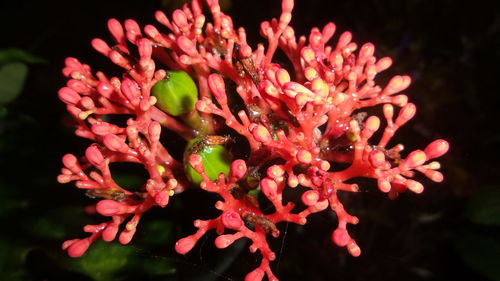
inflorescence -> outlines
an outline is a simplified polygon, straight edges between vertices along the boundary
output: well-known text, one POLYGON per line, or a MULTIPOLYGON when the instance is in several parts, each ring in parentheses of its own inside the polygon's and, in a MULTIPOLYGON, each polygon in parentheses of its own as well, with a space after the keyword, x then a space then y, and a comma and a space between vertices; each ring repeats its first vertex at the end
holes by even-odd
POLYGON ((283 0, 280 18, 261 22, 260 33, 268 41, 253 48, 247 43, 245 28, 234 29, 232 18, 222 12, 217 0, 206 0, 212 21, 208 23, 200 0, 195 0, 174 11, 170 19, 160 10, 154 15, 166 33, 149 24, 142 29, 130 18, 123 23, 111 18, 107 24, 113 40, 112 46, 100 39, 94 39, 91 46, 124 70, 122 77, 109 77, 101 72, 93 73, 89 66, 69 57, 62 73, 69 79, 66 86, 59 91, 59 96, 76 122, 76 134, 93 141, 81 159, 69 153, 62 158, 64 166, 58 178, 59 183, 75 182, 76 187, 99 199, 95 206, 96 212, 110 219, 100 224, 84 226, 89 237, 65 241, 63 247, 72 258, 82 256, 93 242, 99 239, 127 244, 133 238, 142 215, 153 206, 165 207, 173 196, 189 188, 198 188, 221 195, 214 207, 221 211, 217 218, 194 221, 197 232, 176 242, 175 249, 180 254, 188 253, 206 232, 213 229, 219 235, 215 240, 216 247, 224 249, 240 238, 250 238, 249 250, 262 256, 261 264, 246 276, 247 281, 261 280, 266 275, 269 280, 278 280, 269 267, 276 256, 267 243, 267 236, 280 237, 279 222, 288 222, 304 225, 309 215, 329 208, 337 214, 338 225, 331 235, 332 241, 355 257, 361 254, 360 247, 347 231, 348 224, 358 224, 358 218, 347 213, 338 196, 338 191, 357 192, 359 185, 345 182, 360 177, 376 179, 379 190, 392 198, 407 190, 420 194, 425 187, 413 178, 416 170, 435 182, 441 182, 440 163, 432 160, 446 153, 449 147, 446 141, 439 139, 432 142, 423 150, 415 150, 403 156, 403 144, 387 147, 396 131, 415 115, 416 108, 402 92, 410 85, 410 76, 394 76, 385 87, 375 84, 376 75, 390 67, 393 61, 387 57, 375 59, 373 44, 367 43, 358 47, 349 31, 339 35, 336 45, 327 45, 337 29, 332 22, 321 28, 313 28, 308 37, 297 38, 290 24, 293 0, 283 0), (143 164, 149 176, 139 192, 132 192, 113 181, 109 163, 126 162, 143 164), (188 142, 183 159, 175 159, 168 150, 168 141, 160 141, 161 130, 170 130, 188 142), (300 202, 283 203, 283 191, 300 186, 304 187, 300 202), (278 48, 288 57, 294 69, 287 69, 272 60, 278 48), (124 127, 109 123, 109 115, 131 115, 124 127), (381 105, 385 122, 360 110, 381 105), (258 199, 266 198, 274 208, 272 213, 264 213, 258 199), (339 171, 334 167, 347 164, 347 168, 339 171), (229 145, 236 147, 234 153, 225 149, 229 145), (378 130, 382 131, 376 140, 373 136, 378 130))

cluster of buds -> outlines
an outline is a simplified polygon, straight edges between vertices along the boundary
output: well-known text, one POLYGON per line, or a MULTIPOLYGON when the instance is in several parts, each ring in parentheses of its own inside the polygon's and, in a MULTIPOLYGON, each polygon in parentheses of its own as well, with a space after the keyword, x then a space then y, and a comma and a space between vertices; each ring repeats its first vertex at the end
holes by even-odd
POLYGON ((222 213, 212 220, 195 220, 196 233, 179 240, 174 247, 179 254, 187 254, 207 231, 214 229, 218 235, 214 242, 217 248, 226 248, 238 239, 247 238, 251 241, 250 252, 259 252, 262 257, 260 265, 245 276, 245 280, 277 280, 269 265, 277 257, 267 243, 268 237, 280 237, 279 222, 288 222, 304 225, 309 215, 329 208, 337 214, 338 224, 330 236, 334 244, 345 248, 352 256, 359 256, 362 250, 347 230, 348 224, 358 224, 358 218, 348 214, 338 196, 338 191, 357 193, 359 185, 345 182, 360 177, 376 179, 379 190, 392 198, 405 191, 421 193, 425 187, 413 178, 416 170, 437 183, 443 180, 439 163, 432 160, 446 153, 450 145, 442 139, 433 141, 423 150, 415 150, 403 156, 403 144, 388 146, 396 131, 415 115, 416 108, 402 92, 410 85, 410 76, 394 76, 384 88, 375 83, 375 76, 390 67, 393 61, 389 57, 375 58, 373 44, 367 43, 359 47, 354 43, 350 32, 341 33, 335 45, 327 45, 337 29, 332 22, 321 28, 313 28, 308 36, 296 37, 290 23, 294 0, 283 0, 280 18, 261 23, 260 32, 267 42, 252 48, 247 42, 244 28, 234 29, 231 18, 222 12, 217 0, 205 0, 214 22, 207 23, 200 0, 193 1, 174 11, 170 19, 160 10, 154 15, 166 33, 149 24, 142 29, 130 18, 122 24, 116 19, 108 20, 108 27, 114 42, 112 46, 100 39, 93 39, 92 46, 124 70, 122 77, 109 77, 101 72, 93 73, 89 66, 69 57, 62 72, 69 79, 66 86, 59 91, 59 96, 74 119, 77 135, 94 141, 80 159, 71 154, 63 156, 64 166, 58 178, 59 183, 75 182, 76 187, 99 199, 94 209, 97 213, 110 218, 108 222, 83 227, 89 237, 65 241, 63 247, 71 257, 80 257, 96 239, 111 241, 118 237, 119 243, 126 244, 133 238, 141 216, 153 206, 165 207, 173 195, 194 187, 219 194, 220 200, 214 206, 222 213), (138 192, 132 192, 113 181, 109 165, 116 162, 128 162, 143 164, 149 177, 138 192), (159 138, 165 128, 187 141, 186 148, 170 147, 167 141, 159 138), (279 47, 294 65, 290 72, 272 59, 279 47), (301 202, 283 202, 284 189, 293 189, 300 185, 301 202), (378 105, 383 109, 384 125, 377 116, 369 116, 360 109, 378 105), (109 123, 109 115, 131 115, 124 127, 109 123), (174 158, 168 150, 184 149, 184 159, 174 158), (264 213, 261 204, 272 204, 273 211, 264 213), (384 130, 376 140, 373 136, 379 130, 384 130))

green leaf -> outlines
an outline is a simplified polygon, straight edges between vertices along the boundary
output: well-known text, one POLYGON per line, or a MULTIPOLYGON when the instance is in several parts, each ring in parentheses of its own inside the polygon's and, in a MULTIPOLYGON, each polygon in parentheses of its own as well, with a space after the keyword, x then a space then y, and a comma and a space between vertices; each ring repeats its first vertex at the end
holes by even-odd
POLYGON ((470 220, 475 223, 485 225, 500 225, 500 187, 494 186, 488 186, 480 189, 471 199, 466 209, 465 216, 470 220))
POLYGON ((0 65, 12 62, 22 62, 30 64, 45 63, 47 63, 47 61, 39 57, 32 55, 29 53, 23 50, 15 48, 10 48, 8 49, 4 49, 0 50, 0 65))
POLYGON ((0 105, 10 102, 16 98, 21 92, 26 78, 28 73, 28 68, 25 64, 21 63, 10 63, 0 67, 0 105))

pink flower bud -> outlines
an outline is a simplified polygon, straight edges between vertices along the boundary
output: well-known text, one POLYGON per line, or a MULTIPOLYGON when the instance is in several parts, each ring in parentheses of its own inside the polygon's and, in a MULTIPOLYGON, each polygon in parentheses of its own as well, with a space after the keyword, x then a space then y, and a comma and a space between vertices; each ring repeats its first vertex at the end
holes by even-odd
POLYGON ((379 190, 385 193, 389 192, 390 191, 392 187, 391 183, 387 180, 382 178, 379 178, 378 181, 378 186, 379 190))
POLYGON ((120 152, 124 153, 128 152, 129 148, 129 146, 125 144, 124 140, 116 135, 112 134, 107 134, 109 135, 104 136, 103 141, 104 145, 109 149, 112 151, 120 152))
POLYGON ((369 157, 369 161, 372 167, 377 168, 381 168, 385 163, 385 156, 383 152, 378 150, 374 150, 370 152, 369 157))
POLYGON ((402 107, 405 106, 408 102, 408 96, 404 95, 397 95, 392 97, 391 98, 391 102, 395 105, 402 107))
POLYGON ((258 268, 254 270, 246 275, 245 280, 246 281, 260 281, 263 279, 265 272, 260 268, 258 268))
POLYGON ((245 161, 241 159, 234 160, 230 167, 230 172, 229 177, 230 179, 235 181, 240 179, 245 175, 247 171, 247 167, 245 161))
POLYGON ((394 115, 394 107, 390 104, 384 104, 383 109, 384 117, 388 120, 392 120, 394 115))
POLYGON ((100 82, 97 87, 97 91, 102 95, 107 98, 110 98, 114 90, 113 86, 107 82, 100 82))
POLYGON ((132 239, 136 231, 136 228, 134 228, 130 230, 124 230, 120 235, 118 241, 123 245, 129 244, 132 239))
POLYGON ((126 37, 130 42, 134 43, 136 42, 138 37, 141 36, 141 31, 139 26, 137 22, 131 19, 127 19, 125 22, 126 37))
POLYGON ((102 136, 110 134, 115 134, 121 132, 121 129, 117 126, 116 125, 105 122, 99 122, 92 124, 92 125, 91 129, 93 133, 97 135, 102 136))
POLYGON ((111 49, 106 42, 99 38, 96 38, 92 40, 91 44, 94 49, 100 53, 106 56, 108 56, 108 55, 111 50, 111 49))
POLYGON ((329 40, 334 34, 336 30, 336 27, 334 23, 330 22, 324 26, 324 27, 322 31, 322 35, 324 39, 323 39, 325 42, 329 40))
POLYGON ((293 9, 294 5, 294 1, 292 0, 283 0, 282 3, 282 12, 285 13, 290 13, 293 9))
POLYGON ((271 165, 267 170, 267 174, 270 178, 275 179, 276 179, 284 175, 285 172, 283 168, 279 165, 271 165))
POLYGON ((74 173, 78 173, 81 169, 78 163, 78 161, 76 157, 74 155, 70 154, 67 154, 63 156, 62 161, 65 167, 66 167, 74 173))
POLYGON ((419 194, 423 192, 424 188, 422 184, 420 182, 413 180, 410 179, 406 181, 406 184, 407 188, 415 193, 419 194))
POLYGON ((144 28, 144 32, 151 38, 155 40, 160 34, 158 30, 155 26, 151 25, 146 25, 144 28))
POLYGON ((225 227, 229 229, 238 230, 243 226, 243 222, 240 216, 237 212, 233 211, 225 211, 221 216, 221 220, 224 226, 225 227))
POLYGON ((113 241, 115 239, 119 228, 117 224, 111 223, 103 230, 102 235, 102 239, 107 242, 113 241))
POLYGON ((115 41, 121 44, 123 44, 125 43, 125 39, 124 32, 123 28, 119 21, 113 18, 110 18, 107 23, 108 29, 112 35, 115 41))
POLYGON ((315 190, 309 190, 305 192, 304 192, 301 197, 303 203, 307 206, 311 206, 316 205, 319 199, 319 193, 315 190))
POLYGON ((87 250, 88 249, 90 245, 90 241, 87 239, 82 239, 76 242, 75 242, 70 246, 69 247, 67 251, 69 256, 73 258, 81 257, 87 250))
POLYGON ((301 56, 304 60, 306 62, 309 64, 314 64, 316 57, 316 55, 313 49, 309 47, 303 47, 301 51, 301 56))
POLYGON ((259 126, 254 127, 252 131, 254 138, 258 141, 263 143, 264 144, 268 144, 272 142, 272 138, 268 130, 262 125, 257 125, 259 126))
POLYGON ((70 104, 77 105, 81 98, 79 94, 75 91, 72 89, 68 87, 64 87, 59 90, 58 95, 61 100, 62 101, 67 104, 70 104))
POLYGON ((211 74, 208 78, 208 84, 210 88, 210 89, 219 103, 227 103, 227 98, 225 88, 225 84, 223 79, 220 75, 216 74, 211 74))
POLYGON ((190 251, 193 248, 197 241, 198 240, 192 237, 193 236, 188 236, 177 241, 175 245, 175 248, 176 252, 183 255, 190 251))
POLYGON ((150 40, 146 38, 142 38, 138 40, 137 45, 138 49, 141 59, 150 59, 152 54, 152 45, 150 40))
POLYGON ((155 197, 154 197, 156 204, 163 208, 164 207, 168 204, 170 196, 169 196, 167 191, 165 190, 157 193, 155 197))
POLYGON ((82 81, 73 79, 72 79, 67 82, 67 86, 72 89, 78 93, 83 94, 89 94, 92 92, 92 88, 82 81))
POLYGON ((395 123, 396 125, 401 126, 408 121, 413 118, 416 112, 416 107, 413 103, 409 103, 405 105, 400 111, 397 118, 396 117, 395 123))
POLYGON ((104 164, 104 158, 102 154, 96 145, 92 145, 88 147, 85 154, 88 161, 93 165, 97 167, 99 167, 104 164))
POLYGON ((251 56, 252 55, 252 51, 250 46, 246 45, 242 45, 239 50, 239 54, 241 58, 247 58, 251 56))
POLYGON ((428 170, 424 172, 424 175, 428 177, 430 179, 435 182, 442 182, 444 179, 444 177, 442 173, 438 171, 430 170, 428 170))
POLYGON ((155 19, 162 24, 166 26, 169 26, 170 24, 170 22, 164 12, 160 11, 156 11, 155 14, 155 19))
POLYGON ((340 50, 347 46, 351 41, 352 39, 352 35, 350 32, 346 31, 347 32, 342 33, 338 41, 337 45, 336 50, 340 50))
POLYGON ((346 229, 344 228, 337 228, 332 234, 332 241, 337 245, 341 247, 343 247, 347 245, 351 240, 351 238, 346 229))
POLYGON ((356 257, 360 256, 361 252, 361 250, 359 246, 353 241, 347 245, 347 249, 350 254, 354 257, 356 257))
POLYGON ((221 249, 225 248, 229 246, 235 241, 234 236, 235 235, 229 234, 225 235, 218 236, 215 240, 215 245, 216 247, 221 249))
POLYGON ((95 109, 95 105, 93 101, 90 97, 86 96, 80 99, 80 104, 83 108, 87 110, 91 110, 95 109))
POLYGON ((172 17, 173 21, 179 28, 183 29, 187 27, 188 25, 186 14, 181 10, 178 9, 173 12, 172 17))
POLYGON ((77 188, 84 189, 97 189, 102 187, 96 182, 92 180, 83 180, 76 182, 76 184, 77 188))
POLYGON ((372 134, 379 129, 380 124, 380 120, 378 117, 374 116, 371 116, 366 120, 365 125, 365 129, 364 127, 365 132, 370 132, 369 136, 367 138, 371 137, 372 134))
POLYGON ((358 57, 358 62, 361 64, 365 64, 368 60, 369 58, 373 56, 375 48, 373 44, 371 43, 365 43, 360 49, 358 57))
POLYGON ((69 183, 72 179, 71 175, 62 174, 57 176, 57 181, 62 184, 69 183))
POLYGON ((263 192, 269 199, 275 198, 277 195, 277 183, 273 180, 269 178, 265 178, 261 180, 260 185, 263 192))
POLYGON ((158 142, 160 138, 161 130, 161 126, 158 121, 155 121, 151 122, 148 128, 149 137, 152 142, 158 142))
POLYGON ((377 61, 376 66, 376 70, 377 72, 381 72, 389 68, 392 64, 392 59, 388 57, 384 57, 377 61))
POLYGON ((105 199, 107 200, 102 200, 97 203, 96 205, 96 209, 98 213, 104 216, 112 216, 126 213, 127 209, 125 205, 121 203, 117 202, 113 200, 109 200, 105 199))
POLYGON ((288 178, 288 186, 290 186, 292 188, 297 187, 299 183, 297 176, 293 175, 290 175, 288 178))
POLYGON ((417 167, 423 165, 427 160, 427 158, 426 153, 420 150, 416 150, 412 152, 406 157, 406 159, 399 165, 404 169, 409 169, 417 167))
POLYGON ((192 167, 196 170, 201 169, 201 170, 203 169, 203 165, 202 158, 200 155, 196 154, 192 154, 189 159, 189 162, 192 167))
POLYGON ((317 28, 314 28, 311 32, 309 36, 309 38, 310 46, 314 49, 320 49, 322 45, 323 41, 322 39, 322 35, 317 28))
POLYGON ((140 101, 139 99, 140 95, 140 92, 138 87, 136 83, 129 79, 125 79, 122 83, 121 86, 121 90, 122 92, 129 101, 134 105, 138 105, 140 101))
POLYGON ((449 144, 447 141, 440 139, 434 141, 427 146, 424 151, 427 156, 428 159, 433 159, 441 156, 445 154, 449 149, 449 144))
POLYGON ((383 92, 384 94, 389 95, 400 92, 404 90, 409 86, 411 82, 411 78, 409 76, 405 76, 395 75, 389 82, 383 92))
POLYGON ((298 151, 296 156, 298 161, 305 164, 309 164, 312 160, 312 154, 308 151, 303 149, 298 151))
POLYGON ((185 36, 179 36, 177 39, 177 43, 180 49, 190 56, 197 56, 198 54, 196 47, 192 41, 188 38, 185 36))

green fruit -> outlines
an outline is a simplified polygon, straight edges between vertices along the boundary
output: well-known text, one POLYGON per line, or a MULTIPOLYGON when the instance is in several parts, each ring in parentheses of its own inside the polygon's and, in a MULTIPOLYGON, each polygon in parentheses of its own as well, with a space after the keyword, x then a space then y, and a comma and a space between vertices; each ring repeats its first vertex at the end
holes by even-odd
POLYGON ((195 138, 188 142, 184 155, 184 162, 185 172, 188 179, 197 185, 202 182, 202 178, 200 174, 193 169, 189 162, 189 157, 193 154, 197 154, 201 156, 205 172, 212 182, 217 179, 220 173, 228 175, 232 157, 228 150, 221 144, 216 144, 210 139, 214 136, 207 136, 202 138, 195 138))
POLYGON ((168 114, 175 116, 179 116, 190 112, 195 108, 195 104, 198 100, 198 92, 196 84, 190 76, 185 71, 168 71, 165 79, 158 81, 151 89, 151 94, 157 98, 156 106, 168 114))

